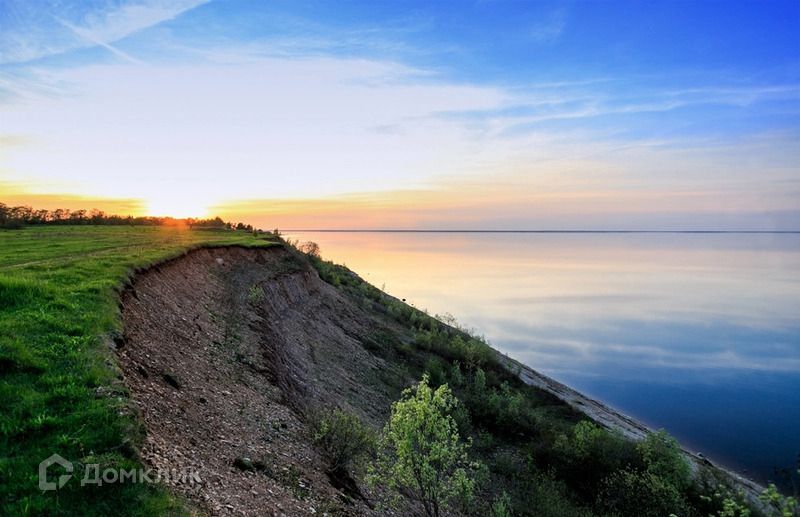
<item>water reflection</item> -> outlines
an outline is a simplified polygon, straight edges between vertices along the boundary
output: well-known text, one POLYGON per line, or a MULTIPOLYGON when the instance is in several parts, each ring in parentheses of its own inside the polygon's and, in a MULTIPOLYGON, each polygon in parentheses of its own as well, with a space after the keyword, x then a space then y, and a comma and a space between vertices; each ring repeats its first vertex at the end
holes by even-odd
POLYGON ((374 284, 433 313, 450 313, 485 336, 499 349, 537 369, 605 401, 657 427, 665 427, 685 443, 762 479, 770 478, 773 465, 790 466, 800 449, 800 264, 800 235, 728 234, 452 234, 315 233, 291 236, 320 243, 324 257, 345 263, 374 284))

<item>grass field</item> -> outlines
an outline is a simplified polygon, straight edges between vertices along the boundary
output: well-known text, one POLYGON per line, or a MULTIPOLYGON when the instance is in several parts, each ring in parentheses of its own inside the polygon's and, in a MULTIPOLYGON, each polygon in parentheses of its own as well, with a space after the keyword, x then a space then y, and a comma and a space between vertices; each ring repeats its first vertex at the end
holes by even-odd
POLYGON ((120 329, 117 304, 119 291, 134 270, 176 256, 193 247, 222 245, 267 246, 275 244, 242 231, 216 230, 193 230, 163 227, 85 226, 52 226, 0 232, 0 515, 111 515, 163 514, 180 508, 175 501, 163 491, 148 483, 120 483, 82 486, 74 478, 59 491, 43 492, 38 489, 38 464, 53 453, 83 464, 99 463, 102 467, 137 468, 133 445, 141 436, 135 419, 124 410, 127 397, 117 378, 107 343, 120 329))

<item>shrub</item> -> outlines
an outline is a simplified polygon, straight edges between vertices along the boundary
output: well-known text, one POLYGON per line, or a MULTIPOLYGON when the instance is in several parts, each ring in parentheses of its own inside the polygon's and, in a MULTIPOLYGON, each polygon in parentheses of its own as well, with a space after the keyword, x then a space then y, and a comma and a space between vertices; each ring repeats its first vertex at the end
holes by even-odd
POLYGON ((779 493, 775 484, 770 483, 767 488, 758 498, 771 509, 773 515, 784 517, 791 517, 800 515, 800 507, 797 500, 793 497, 786 497, 779 493))
POLYGON ((682 515, 686 513, 686 503, 680 492, 669 482, 650 472, 639 472, 629 469, 625 469, 614 473, 604 480, 598 495, 597 507, 613 515, 639 517, 662 517, 670 515, 682 515))
POLYGON ((473 498, 475 485, 471 472, 477 465, 468 463, 467 452, 470 445, 461 440, 455 419, 450 415, 458 403, 447 385, 443 385, 434 390, 429 386, 427 376, 415 387, 404 391, 401 400, 393 404, 391 417, 380 438, 378 459, 371 469, 368 481, 370 485, 385 487, 397 494, 402 493, 421 504, 429 517, 437 517, 449 508, 465 504, 473 498))
POLYGON ((686 490, 691 484, 691 471, 688 463, 683 456, 680 446, 677 441, 663 430, 648 434, 646 438, 637 445, 637 452, 641 455, 647 471, 661 478, 681 491, 686 490))
POLYGON ((437 387, 447 382, 446 371, 447 367, 443 360, 435 356, 428 359, 425 364, 425 373, 428 377, 432 387, 437 387))
POLYGON ((320 447, 328 461, 328 472, 334 473, 351 470, 357 462, 371 455, 375 445, 375 433, 369 428, 363 425, 356 416, 340 410, 333 410, 322 415, 315 423, 313 439, 315 444, 320 447))
POLYGON ((499 497, 495 499, 491 507, 491 513, 492 517, 512 517, 511 508, 511 499, 504 490, 499 497))
POLYGON ((616 432, 610 432, 589 421, 584 420, 574 425, 571 436, 557 435, 550 452, 545 450, 542 455, 547 463, 556 470, 558 474, 586 500, 594 499, 604 480, 614 473, 627 468, 635 468, 640 466, 635 444, 616 432))
POLYGON ((562 482, 555 479, 552 475, 539 472, 534 470, 528 479, 524 480, 522 484, 523 491, 517 494, 512 507, 513 513, 534 515, 538 517, 560 517, 564 516, 577 517, 591 517, 592 511, 577 504, 569 496, 569 488, 562 482))
POLYGON ((312 241, 307 241, 295 246, 298 250, 305 254, 315 258, 320 258, 320 249, 318 244, 312 241))

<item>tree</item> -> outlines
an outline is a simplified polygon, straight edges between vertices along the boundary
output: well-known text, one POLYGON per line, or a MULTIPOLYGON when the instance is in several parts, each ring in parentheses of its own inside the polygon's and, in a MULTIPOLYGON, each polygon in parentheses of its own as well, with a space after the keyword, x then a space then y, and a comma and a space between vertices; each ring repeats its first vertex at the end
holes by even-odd
POLYGON ((445 383, 434 390, 428 385, 428 379, 425 375, 416 388, 405 389, 400 400, 393 404, 391 416, 380 437, 378 457, 371 469, 367 480, 370 485, 384 487, 397 494, 402 493, 421 504, 429 517, 439 517, 443 511, 457 503, 466 504, 472 499, 476 483, 469 473, 478 466, 469 463, 467 454, 470 444, 461 440, 456 423, 451 414, 459 402, 445 383))
POLYGON ((308 241, 298 245, 298 250, 312 257, 316 258, 320 258, 320 249, 318 244, 312 241, 308 241))

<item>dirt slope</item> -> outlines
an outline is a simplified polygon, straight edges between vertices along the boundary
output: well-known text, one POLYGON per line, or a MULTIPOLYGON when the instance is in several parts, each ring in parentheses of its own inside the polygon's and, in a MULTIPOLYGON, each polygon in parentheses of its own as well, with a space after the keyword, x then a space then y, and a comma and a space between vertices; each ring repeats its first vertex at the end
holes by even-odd
POLYGON ((402 336, 403 332, 340 295, 337 290, 320 280, 316 272, 289 251, 280 248, 268 249, 223 248, 199 250, 139 275, 121 297, 125 336, 116 345, 125 380, 146 427, 146 440, 141 454, 151 467, 171 470, 196 469, 202 483, 170 482, 203 513, 247 515, 303 515, 333 511, 349 514, 372 514, 365 501, 343 495, 325 473, 325 462, 311 445, 310 431, 304 418, 320 406, 338 406, 360 415, 377 426, 386 419, 389 406, 410 380, 394 367, 367 352, 362 345, 377 328, 402 336))
MULTIPOLYGON (((202 482, 169 481, 200 513, 216 515, 306 515, 313 514, 362 515, 377 514, 350 479, 331 479, 326 473, 326 461, 313 446, 309 421, 320 408, 342 407, 377 428, 386 421, 391 404, 413 380, 402 360, 368 352, 384 342, 410 343, 412 331, 385 315, 385 308, 364 299, 356 300, 321 280, 305 258, 284 248, 254 249, 229 247, 198 250, 139 274, 121 298, 124 337, 117 341, 117 350, 126 385, 145 426, 146 436, 141 455, 151 467, 165 471, 195 470, 202 482)), ((638 440, 649 431, 644 425, 498 353, 498 357, 525 382, 548 392, 603 425, 638 440)), ((760 487, 732 473, 713 469, 741 489, 755 505, 760 487)), ((706 460, 686 452, 695 468, 712 468, 706 460)))

